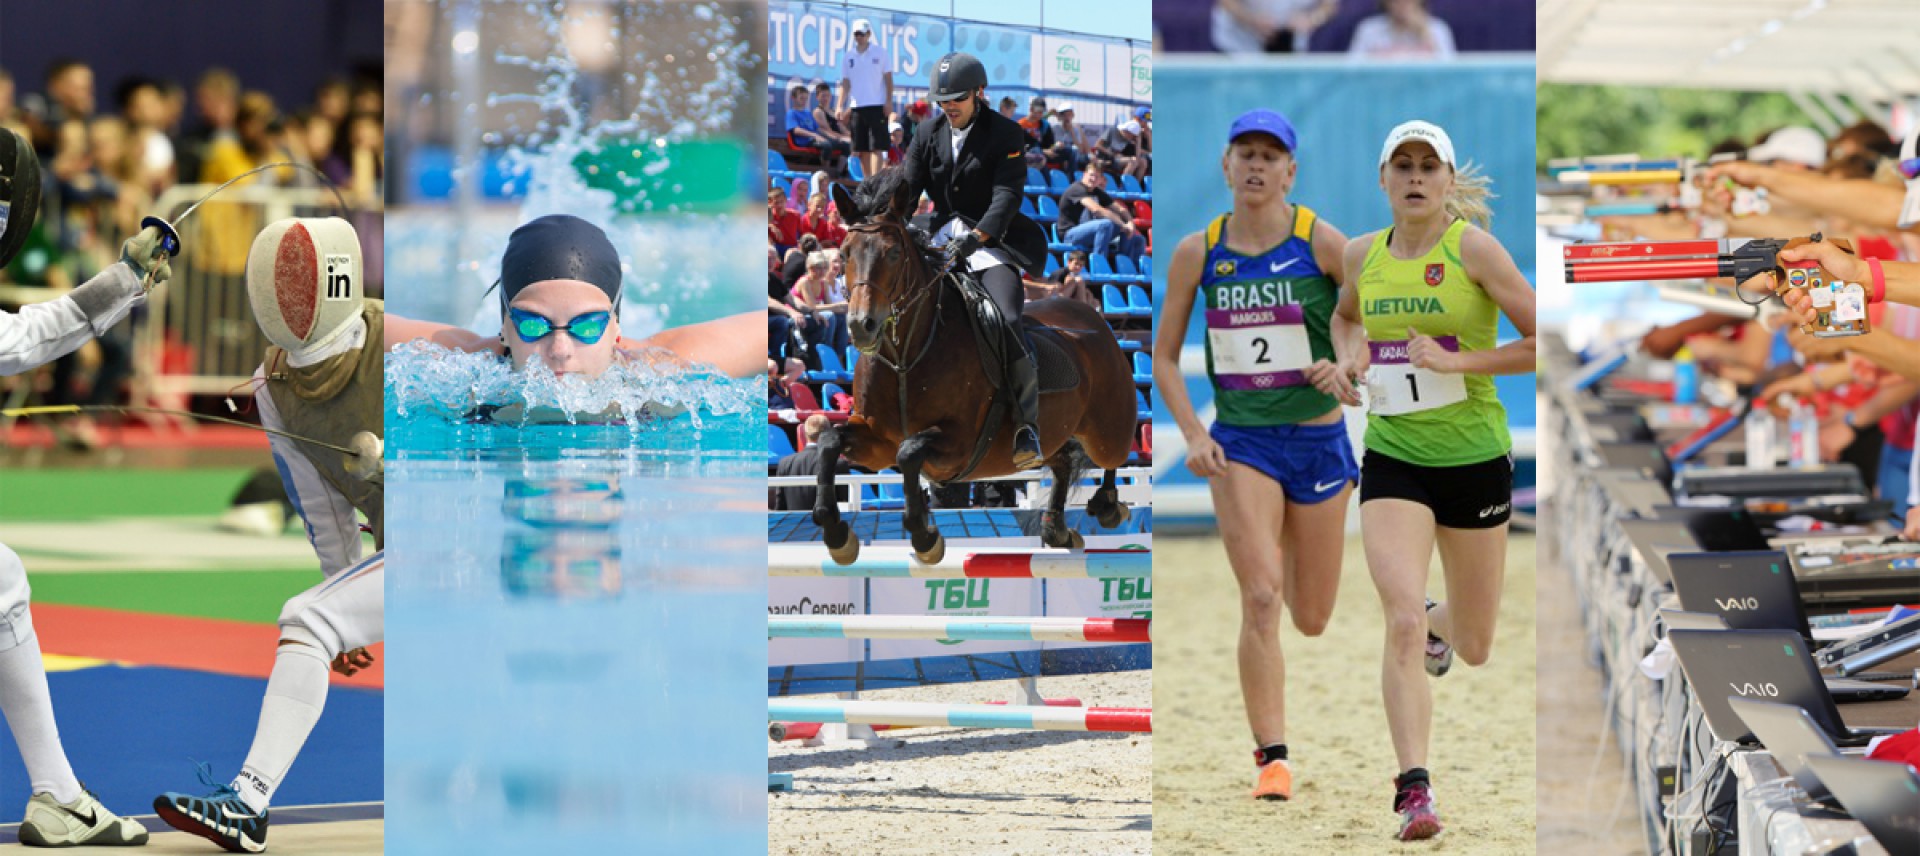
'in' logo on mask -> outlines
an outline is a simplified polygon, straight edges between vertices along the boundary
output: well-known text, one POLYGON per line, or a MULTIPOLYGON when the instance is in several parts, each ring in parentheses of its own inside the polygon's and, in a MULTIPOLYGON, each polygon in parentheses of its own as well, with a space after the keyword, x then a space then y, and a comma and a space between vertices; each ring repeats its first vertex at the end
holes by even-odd
POLYGON ((354 300, 354 285, 352 277, 352 257, 348 255, 326 255, 325 260, 326 275, 325 284, 325 300, 354 300))

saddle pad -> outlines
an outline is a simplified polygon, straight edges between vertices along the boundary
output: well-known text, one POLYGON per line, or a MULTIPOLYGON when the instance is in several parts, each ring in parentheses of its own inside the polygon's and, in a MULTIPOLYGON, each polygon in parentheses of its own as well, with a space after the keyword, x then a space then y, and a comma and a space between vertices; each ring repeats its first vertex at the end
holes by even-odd
POLYGON ((1080 384, 1080 377, 1059 333, 1032 322, 1026 322, 1034 348, 1038 381, 1042 393, 1073 389, 1080 384))

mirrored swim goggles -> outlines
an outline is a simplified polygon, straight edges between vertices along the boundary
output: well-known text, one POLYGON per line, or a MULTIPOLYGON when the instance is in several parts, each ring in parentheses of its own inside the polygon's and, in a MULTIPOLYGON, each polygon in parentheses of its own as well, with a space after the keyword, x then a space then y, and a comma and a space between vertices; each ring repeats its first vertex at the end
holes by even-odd
POLYGON ((512 307, 508 307, 509 318, 521 340, 529 343, 537 341, 557 331, 565 331, 581 344, 590 345, 596 344, 607 332, 612 313, 608 311, 596 311, 576 316, 564 325, 557 325, 551 320, 541 315, 512 307))

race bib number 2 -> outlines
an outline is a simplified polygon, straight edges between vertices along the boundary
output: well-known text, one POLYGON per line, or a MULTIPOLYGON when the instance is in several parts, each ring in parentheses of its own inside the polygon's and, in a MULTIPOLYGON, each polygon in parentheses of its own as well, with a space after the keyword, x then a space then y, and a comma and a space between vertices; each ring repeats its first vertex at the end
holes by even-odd
POLYGON ((1307 382, 1304 372, 1314 361, 1301 307, 1289 305, 1242 310, 1207 309, 1208 336, 1212 355, 1215 382, 1222 388, 1238 390, 1271 389, 1302 385, 1307 382))
MULTIPOLYGON (((1377 415, 1392 416, 1429 410, 1461 402, 1467 399, 1464 375, 1437 372, 1413 366, 1408 360, 1408 341, 1379 341, 1370 343, 1371 359, 1367 381, 1370 412, 1377 415)), ((1434 339, 1447 350, 1456 353, 1459 349, 1457 337, 1447 336, 1434 339)))

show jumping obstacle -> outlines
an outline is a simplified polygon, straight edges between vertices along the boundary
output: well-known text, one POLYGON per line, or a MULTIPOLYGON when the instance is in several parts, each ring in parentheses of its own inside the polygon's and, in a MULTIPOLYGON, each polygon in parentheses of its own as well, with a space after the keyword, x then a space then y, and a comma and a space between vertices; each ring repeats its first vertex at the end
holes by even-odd
POLYGON ((1142 643, 1151 642, 1151 620, 1054 617, 1022 617, 859 616, 826 618, 769 617, 769 638, 890 639, 935 639, 955 641, 1026 641, 1142 643))
POLYGON ((775 577, 906 578, 945 579, 970 578, 1063 579, 1084 578, 1134 578, 1151 576, 1152 562, 1151 552, 1134 550, 1096 551, 1040 550, 1016 552, 974 552, 956 560, 948 559, 936 564, 921 564, 907 548, 871 548, 851 565, 837 565, 823 548, 813 545, 769 546, 769 573, 775 577))
POLYGON ((1059 731, 1152 733, 1151 708, 1115 708, 923 703, 886 701, 856 701, 773 699, 769 701, 769 722, 789 721, 904 726, 990 728, 1059 731))

